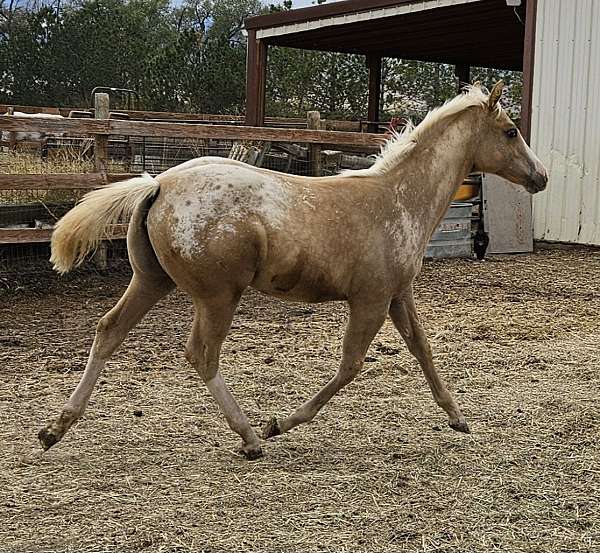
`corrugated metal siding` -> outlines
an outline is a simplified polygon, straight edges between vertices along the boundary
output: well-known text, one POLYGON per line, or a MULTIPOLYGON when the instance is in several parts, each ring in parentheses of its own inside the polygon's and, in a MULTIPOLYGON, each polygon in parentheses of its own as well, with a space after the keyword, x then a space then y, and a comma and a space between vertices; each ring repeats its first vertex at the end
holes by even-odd
POLYGON ((600 23, 600 0, 538 0, 533 88, 531 141, 533 148, 549 170, 549 185, 547 191, 534 196, 534 235, 536 239, 600 245, 600 23))

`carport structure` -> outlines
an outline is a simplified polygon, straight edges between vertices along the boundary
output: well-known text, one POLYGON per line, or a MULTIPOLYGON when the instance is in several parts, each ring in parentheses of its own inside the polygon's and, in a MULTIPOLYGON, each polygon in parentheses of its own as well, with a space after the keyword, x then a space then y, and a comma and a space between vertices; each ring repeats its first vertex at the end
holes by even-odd
MULTIPOLYGON (((346 0, 338 2, 249 18, 244 22, 248 33, 246 125, 262 126, 265 118, 265 92, 269 46, 276 46, 364 55, 369 69, 368 121, 379 121, 381 89, 381 62, 384 57, 443 63, 454 65, 458 83, 470 83, 470 67, 483 67, 523 71, 523 88, 520 126, 524 137, 529 140, 531 127, 534 54, 537 4, 541 0, 346 0)), ((491 175, 484 177, 486 226, 490 236, 490 252, 500 253, 532 251, 533 247, 532 214, 531 197, 498 177, 491 175)))
POLYGON ((245 23, 248 34, 246 125, 262 126, 265 115, 265 94, 268 46, 280 46, 314 50, 365 55, 369 70, 368 120, 379 121, 381 86, 381 60, 385 57, 452 64, 460 82, 470 82, 470 67, 485 67, 523 71, 524 77, 521 124, 524 136, 529 137, 531 113, 531 99, 536 0, 347 0, 323 5, 248 18, 245 23))

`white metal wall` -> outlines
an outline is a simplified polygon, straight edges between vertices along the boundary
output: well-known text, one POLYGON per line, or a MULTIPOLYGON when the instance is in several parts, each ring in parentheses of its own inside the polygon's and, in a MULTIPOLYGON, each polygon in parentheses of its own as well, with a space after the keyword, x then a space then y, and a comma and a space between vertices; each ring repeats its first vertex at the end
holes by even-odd
POLYGON ((549 184, 547 190, 534 196, 534 235, 536 239, 587 244, 600 244, 600 0, 538 0, 533 84, 531 137, 532 147, 549 170, 549 184))

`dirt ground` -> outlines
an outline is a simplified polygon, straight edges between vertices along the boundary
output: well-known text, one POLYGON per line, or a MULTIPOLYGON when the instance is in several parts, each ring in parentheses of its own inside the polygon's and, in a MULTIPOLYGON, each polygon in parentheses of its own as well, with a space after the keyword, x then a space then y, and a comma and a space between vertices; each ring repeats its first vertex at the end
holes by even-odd
MULTIPOLYGON (((534 255, 496 257, 482 263, 463 260, 426 263, 417 287, 417 301, 440 371, 461 404, 474 433, 467 436, 449 430, 444 413, 435 405, 417 365, 388 322, 376 338, 361 376, 331 401, 314 422, 267 443, 263 460, 248 462, 235 453, 239 441, 182 355, 191 320, 190 301, 179 292, 164 300, 136 329, 107 366, 85 416, 57 447, 41 455, 36 438, 37 430, 56 413, 79 380, 97 319, 114 304, 129 280, 125 271, 110 275, 80 273, 61 278, 50 275, 0 279, 0 552, 48 551, 269 551, 453 551, 458 552, 599 551, 600 543, 600 250, 544 250, 534 255)), ((249 292, 241 305, 221 359, 225 377, 255 426, 262 426, 272 414, 286 414, 315 392, 336 371, 346 313, 344 304, 290 305, 249 292)))

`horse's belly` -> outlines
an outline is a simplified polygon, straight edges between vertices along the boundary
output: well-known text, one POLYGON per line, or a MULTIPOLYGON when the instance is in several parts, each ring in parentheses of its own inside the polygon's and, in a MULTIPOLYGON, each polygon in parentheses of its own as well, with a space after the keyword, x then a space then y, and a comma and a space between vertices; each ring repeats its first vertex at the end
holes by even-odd
POLYGON ((310 303, 318 303, 330 301, 343 300, 347 299, 346 295, 340 291, 336 291, 331 289, 319 288, 313 286, 300 284, 289 290, 283 290, 273 285, 265 284, 258 282, 253 282, 252 287, 264 293, 277 298, 289 301, 294 301, 310 303))
POLYGON ((253 287, 267 294, 292 301, 315 302, 342 300, 347 298, 347 288, 343 275, 336 275, 333 270, 320 267, 305 256, 299 254, 290 259, 285 260, 279 259, 271 263, 267 262, 258 270, 252 283, 253 287))
POLYGON ((320 290, 316 288, 308 286, 299 286, 287 291, 281 290, 273 286, 263 286, 253 283, 252 287, 266 294, 283 300, 310 303, 318 303, 330 301, 343 300, 347 299, 345 294, 338 292, 327 290, 320 290))

